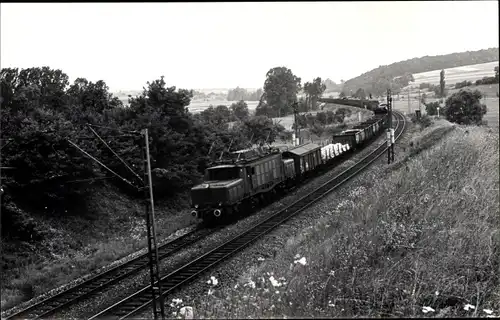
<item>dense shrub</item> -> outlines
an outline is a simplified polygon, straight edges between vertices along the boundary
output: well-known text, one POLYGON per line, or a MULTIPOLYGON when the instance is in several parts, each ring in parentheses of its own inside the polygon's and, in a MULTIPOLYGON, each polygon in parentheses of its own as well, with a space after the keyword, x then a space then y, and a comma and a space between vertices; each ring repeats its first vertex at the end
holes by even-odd
POLYGON ((483 116, 487 113, 487 109, 486 105, 480 103, 482 96, 481 92, 478 90, 473 91, 461 89, 460 91, 452 95, 446 100, 444 113, 448 121, 460 124, 481 124, 483 116))

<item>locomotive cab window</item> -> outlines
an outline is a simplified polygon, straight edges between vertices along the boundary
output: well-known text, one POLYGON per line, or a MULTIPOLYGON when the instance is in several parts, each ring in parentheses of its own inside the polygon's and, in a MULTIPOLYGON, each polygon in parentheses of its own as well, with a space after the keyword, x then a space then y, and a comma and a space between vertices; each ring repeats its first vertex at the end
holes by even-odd
POLYGON ((208 176, 209 180, 229 180, 238 179, 239 177, 239 169, 235 167, 229 167, 225 168, 209 168, 208 171, 208 176))

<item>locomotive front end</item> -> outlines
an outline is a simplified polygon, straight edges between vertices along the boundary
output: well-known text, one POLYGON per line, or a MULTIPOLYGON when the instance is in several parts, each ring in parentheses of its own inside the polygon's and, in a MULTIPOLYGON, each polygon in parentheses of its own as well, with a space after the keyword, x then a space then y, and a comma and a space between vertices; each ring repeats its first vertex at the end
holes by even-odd
POLYGON ((193 216, 204 220, 213 217, 218 218, 225 214, 229 213, 234 205, 243 197, 243 180, 240 176, 240 169, 234 166, 220 166, 207 169, 205 182, 195 186, 191 190, 191 202, 193 209, 191 213, 193 216))

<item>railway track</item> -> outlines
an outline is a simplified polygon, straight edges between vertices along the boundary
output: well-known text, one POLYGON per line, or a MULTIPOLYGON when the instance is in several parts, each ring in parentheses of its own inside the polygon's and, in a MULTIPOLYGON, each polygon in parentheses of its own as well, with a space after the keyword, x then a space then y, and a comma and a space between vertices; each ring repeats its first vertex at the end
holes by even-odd
MULTIPOLYGON (((305 196, 239 235, 231 239, 167 275, 162 277, 160 281, 163 295, 167 295, 196 278, 209 269, 238 252, 257 239, 275 228, 293 216, 311 205, 353 177, 377 159, 387 151, 387 144, 383 144, 366 156, 356 164, 341 173, 305 196)), ((102 318, 111 319, 123 319, 132 317, 145 310, 152 301, 152 293, 149 285, 106 309, 91 317, 90 320, 102 318)), ((395 139, 398 140, 404 132, 406 126, 404 116, 397 112, 393 112, 396 118, 395 139)))
MULTIPOLYGON (((147 267, 149 262, 147 252, 131 260, 116 266, 109 270, 98 274, 87 280, 73 287, 41 301, 36 304, 15 313, 3 319, 7 320, 22 319, 31 319, 47 317, 64 308, 110 286, 123 279, 127 278, 143 269, 147 267)), ((158 247, 160 260, 166 258, 212 233, 218 228, 208 229, 196 229, 184 235, 162 245, 158 247)))

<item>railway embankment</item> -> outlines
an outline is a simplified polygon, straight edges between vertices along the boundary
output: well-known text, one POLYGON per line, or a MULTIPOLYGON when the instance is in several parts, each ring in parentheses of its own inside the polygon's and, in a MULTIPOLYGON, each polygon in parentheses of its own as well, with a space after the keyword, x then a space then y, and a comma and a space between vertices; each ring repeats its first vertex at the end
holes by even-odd
MULTIPOLYGON (((2 240, 2 277, 1 281, 2 299, 1 304, 2 313, 12 307, 21 308, 83 281, 98 273, 108 269, 145 251, 146 230, 143 207, 140 202, 125 195, 111 184, 96 185, 88 200, 89 206, 87 216, 72 215, 65 217, 56 217, 49 218, 45 215, 38 215, 32 212, 23 214, 32 222, 34 232, 31 241, 2 240)), ((181 234, 187 228, 191 228, 196 222, 190 215, 184 199, 179 198, 177 204, 158 203, 156 210, 158 236, 164 241, 181 234)), ((11 210, 23 210, 11 203, 11 210)))
POLYGON ((499 133, 486 127, 458 126, 440 120, 422 130, 413 125, 396 148, 396 161, 389 166, 383 157, 368 169, 339 190, 334 192, 223 265, 212 275, 218 280, 216 285, 211 282, 204 285, 204 291, 190 297, 180 292, 169 312, 178 313, 184 305, 194 308, 194 318, 275 317, 367 317, 390 316, 403 317, 432 316, 436 317, 500 316, 500 253, 499 176, 499 133))

